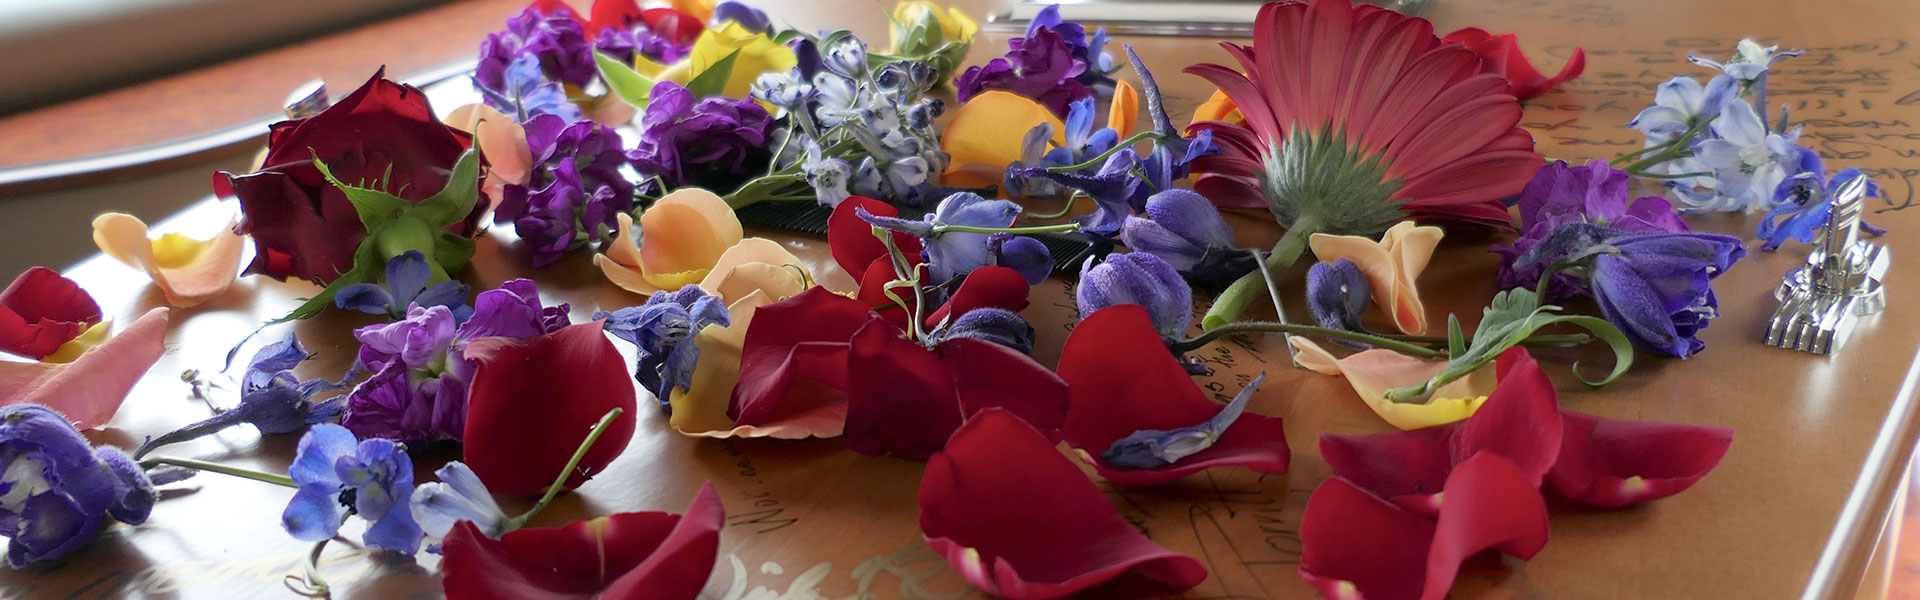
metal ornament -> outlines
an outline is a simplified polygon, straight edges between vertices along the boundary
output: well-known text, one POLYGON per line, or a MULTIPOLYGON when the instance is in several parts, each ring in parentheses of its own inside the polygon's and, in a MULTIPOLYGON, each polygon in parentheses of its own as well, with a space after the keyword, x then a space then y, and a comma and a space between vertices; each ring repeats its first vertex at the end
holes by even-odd
POLYGON ((1889 269, 1890 257, 1885 247, 1859 238, 1859 228, 1864 209, 1867 178, 1859 177, 1851 180, 1836 192, 1821 243, 1809 256, 1806 265, 1787 272, 1774 295, 1782 303, 1771 318, 1764 342, 1772 346, 1828 355, 1844 343, 1859 317, 1880 312, 1885 308, 1885 292, 1882 281, 1889 269))

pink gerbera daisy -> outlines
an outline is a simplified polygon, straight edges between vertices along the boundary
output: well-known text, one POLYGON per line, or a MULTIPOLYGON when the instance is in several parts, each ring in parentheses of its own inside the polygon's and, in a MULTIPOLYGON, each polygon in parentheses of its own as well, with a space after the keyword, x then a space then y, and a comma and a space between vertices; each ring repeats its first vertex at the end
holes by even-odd
POLYGON ((1268 207, 1292 237, 1314 232, 1375 236, 1402 219, 1510 228, 1510 218, 1500 199, 1519 193, 1543 162, 1529 134, 1516 126, 1523 111, 1500 74, 1482 73, 1477 55, 1459 44, 1443 44, 1428 21, 1348 0, 1268 3, 1258 13, 1253 46, 1222 42, 1241 68, 1199 63, 1185 70, 1215 83, 1245 116, 1244 125, 1210 120, 1192 125, 1194 130, 1211 130, 1221 153, 1196 160, 1197 189, 1224 207, 1268 207))

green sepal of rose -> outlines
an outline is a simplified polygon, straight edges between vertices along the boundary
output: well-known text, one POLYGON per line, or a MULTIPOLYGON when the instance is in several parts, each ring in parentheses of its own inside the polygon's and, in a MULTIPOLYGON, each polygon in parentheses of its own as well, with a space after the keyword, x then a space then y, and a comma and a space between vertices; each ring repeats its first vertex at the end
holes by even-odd
POLYGON ((1584 329, 1608 345, 1614 351, 1614 367, 1608 375, 1596 381, 1578 375, 1579 362, 1572 366, 1582 382, 1592 386, 1604 385, 1615 381, 1629 369, 1634 357, 1632 344, 1619 328, 1599 317, 1560 314, 1561 306, 1541 304, 1539 294, 1526 288, 1517 288, 1498 293, 1484 311, 1482 319, 1471 340, 1464 340, 1457 320, 1450 317, 1448 329, 1449 364, 1445 369, 1424 382, 1386 391, 1385 398, 1395 402, 1422 402, 1435 390, 1494 362, 1505 350, 1521 343, 1539 329, 1559 323, 1568 323, 1584 329))
POLYGON ((469 149, 455 163, 445 188, 415 204, 381 189, 378 182, 367 183, 370 187, 348 184, 337 179, 317 155, 313 160, 318 171, 333 185, 340 189, 354 208, 367 233, 355 252, 352 268, 287 315, 273 321, 269 325, 308 318, 321 313, 340 290, 358 283, 377 282, 384 285, 384 267, 389 260, 412 249, 430 258, 431 283, 450 279, 449 273, 465 267, 475 252, 475 241, 445 230, 472 214, 479 197, 479 160, 477 151, 469 149))

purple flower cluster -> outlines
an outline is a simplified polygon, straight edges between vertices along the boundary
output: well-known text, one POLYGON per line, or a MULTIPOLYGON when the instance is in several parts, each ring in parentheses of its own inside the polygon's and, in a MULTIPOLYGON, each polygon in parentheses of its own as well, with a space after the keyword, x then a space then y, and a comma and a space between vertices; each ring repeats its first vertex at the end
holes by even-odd
POLYGON ((593 49, 580 22, 567 15, 546 15, 530 6, 518 16, 507 20, 507 29, 490 34, 481 45, 479 62, 476 67, 475 81, 483 87, 498 90, 503 89, 505 70, 514 60, 523 56, 535 56, 546 79, 582 87, 597 78, 597 69, 592 54, 593 49))
POLYGON ((641 136, 637 147, 626 155, 642 177, 658 176, 667 187, 697 186, 718 190, 733 190, 747 174, 763 171, 771 157, 767 141, 773 118, 754 100, 717 97, 698 99, 688 90, 671 82, 661 82, 651 91, 650 102, 639 122, 641 136))
POLYGON ((1074 101, 1111 90, 1115 81, 1108 75, 1115 70, 1113 58, 1103 50, 1108 38, 1104 29, 1096 30, 1090 37, 1079 23, 1061 21, 1057 6, 1050 6, 1035 16, 1025 36, 1009 39, 1009 51, 1005 56, 991 60, 986 65, 970 67, 955 80, 958 100, 963 103, 986 90, 1006 90, 1037 101, 1064 119, 1074 101))
MULTIPOLYGON (((1497 282, 1502 288, 1533 287, 1546 267, 1545 263, 1519 268, 1514 260, 1533 248, 1557 229, 1571 223, 1589 223, 1629 232, 1659 232, 1682 233, 1691 231, 1668 201, 1655 195, 1628 201, 1630 174, 1612 168, 1605 160, 1594 160, 1585 166, 1575 167, 1563 161, 1557 161, 1542 168, 1518 197, 1522 236, 1509 245, 1492 247, 1492 251, 1502 256, 1497 282)), ((1548 301, 1575 295, 1581 288, 1571 275, 1559 275, 1548 301)))
POLYGON ((581 244, 597 242, 603 235, 617 227, 617 214, 633 210, 634 185, 618 171, 625 160, 620 136, 611 128, 586 120, 568 122, 555 115, 541 115, 526 122, 525 128, 535 164, 529 185, 506 185, 494 216, 497 223, 512 222, 518 235, 533 247, 533 266, 540 267, 554 263, 566 250, 581 244))
POLYGON ((446 306, 411 306, 405 320, 357 329, 354 334, 361 343, 356 367, 375 373, 350 393, 342 424, 360 438, 381 438, 404 442, 421 442, 445 439, 459 440, 464 428, 468 387, 476 366, 464 357, 465 344, 474 338, 498 336, 525 339, 554 331, 569 325, 568 305, 542 306, 534 282, 519 278, 476 296, 472 316, 462 322, 446 306))
POLYGON ((690 53, 692 45, 675 43, 672 39, 657 34, 643 22, 637 22, 628 27, 606 29, 597 36, 593 43, 594 50, 631 66, 636 54, 658 64, 668 64, 679 61, 690 53))

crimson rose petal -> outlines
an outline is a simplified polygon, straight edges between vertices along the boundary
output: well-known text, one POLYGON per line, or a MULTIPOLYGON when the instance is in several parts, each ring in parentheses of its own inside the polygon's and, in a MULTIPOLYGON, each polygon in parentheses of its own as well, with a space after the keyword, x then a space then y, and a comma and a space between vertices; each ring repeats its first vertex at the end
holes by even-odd
POLYGON ((1133 487, 1159 485, 1214 466, 1242 466, 1269 474, 1285 473, 1290 456, 1281 419, 1249 412, 1242 414, 1212 446, 1172 464, 1150 469, 1124 469, 1108 464, 1101 456, 1114 442, 1142 430, 1175 430, 1203 423, 1220 412, 1223 406, 1210 400, 1166 349, 1142 306, 1125 304, 1099 310, 1077 325, 1064 347, 1058 373, 1068 383, 1071 402, 1063 431, 1066 442, 1083 452, 1101 475, 1118 484, 1133 487))
POLYGON ((1564 409, 1560 414, 1566 429, 1559 460, 1546 475, 1554 491, 1565 497, 1594 506, 1611 508, 1663 498, 1686 490, 1715 467, 1728 450, 1734 438, 1732 429, 1684 424, 1610 419, 1564 409))
POLYGON ((1029 306, 1029 293, 1032 287, 1023 276, 1009 267, 997 266, 983 266, 974 269, 969 273, 946 303, 927 316, 926 325, 931 328, 937 326, 950 315, 956 318, 974 309, 986 307, 999 308, 1017 312, 1029 306))
POLYGON ((1444 498, 1437 523, 1370 494, 1338 476, 1324 481, 1310 497, 1300 532, 1303 550, 1300 572, 1310 585, 1329 598, 1383 600, 1410 598, 1441 600, 1449 592, 1462 562, 1481 551, 1496 548, 1526 560, 1546 545, 1549 531, 1545 504, 1537 488, 1509 460, 1490 452, 1481 452, 1459 464, 1445 482, 1444 498))
POLYGON ((949 338, 934 349, 958 376, 956 383, 961 412, 969 417, 989 408, 1003 408, 1055 440, 1058 436, 1057 431, 1064 425, 1069 405, 1069 386, 1063 379, 1028 356, 998 343, 972 338, 949 338))
MULTIPOLYGON (((877 315, 869 314, 867 323, 852 337, 847 362, 850 371, 847 380, 848 410, 845 432, 849 448, 864 455, 892 454, 915 460, 924 460, 941 449, 950 434, 961 425, 961 417, 953 368, 935 353, 906 338, 905 333, 877 315)), ((971 373, 962 377, 991 377, 997 374, 971 373)))
POLYGON ((565 485, 574 488, 601 471, 625 449, 635 429, 636 394, 623 357, 602 332, 600 322, 578 324, 526 340, 492 337, 469 342, 464 355, 476 365, 470 388, 463 439, 463 459, 490 489, 500 493, 535 495, 546 490, 596 423, 616 406, 624 411, 586 454, 565 485))
POLYGON ((1556 75, 1549 78, 1538 71, 1525 56, 1518 43, 1516 34, 1493 35, 1481 29, 1469 27, 1447 34, 1441 38, 1443 42, 1463 44, 1482 59, 1482 72, 1499 74, 1510 83, 1513 95, 1519 100, 1526 100, 1542 95, 1561 83, 1572 80, 1583 73, 1585 60, 1583 48, 1575 48, 1568 61, 1556 75))
POLYGON ((1525 349, 1515 347, 1503 353, 1497 364, 1498 385, 1485 403, 1467 420, 1423 429, 1369 434, 1323 434, 1320 439, 1321 453, 1336 475, 1420 514, 1432 516, 1438 509, 1435 495, 1461 459, 1485 450, 1509 459, 1536 488, 1561 451, 1562 427, 1551 381, 1525 349))
POLYGON ((101 320, 102 312, 95 300, 77 284, 51 269, 37 266, 24 271, 0 295, 0 351, 38 360, 53 354, 64 344, 73 339, 101 320))
MULTIPOLYGON (((827 234, 831 253, 837 263, 856 280, 862 280, 870 265, 879 265, 876 260, 889 258, 885 245, 873 232, 873 226, 858 216, 857 211, 863 209, 875 216, 898 217, 898 209, 886 202, 861 196, 850 196, 834 209, 829 217, 827 234)), ((898 248, 911 259, 924 249, 919 237, 902 232, 889 232, 898 248)))
POLYGON ((459 521, 443 543, 442 569, 444 590, 450 598, 508 599, 547 598, 614 600, 690 600, 697 597, 709 578, 717 557, 720 530, 724 521, 724 510, 710 483, 704 485, 684 515, 655 512, 628 512, 572 523, 560 528, 534 528, 509 531, 496 540, 487 538, 471 521, 459 521))
POLYGON ((786 300, 759 308, 743 342, 739 382, 733 391, 728 414, 739 425, 763 425, 778 421, 782 415, 796 414, 813 407, 800 405, 819 398, 788 398, 788 393, 800 379, 811 380, 833 390, 845 390, 847 386, 847 356, 849 341, 867 322, 871 310, 861 301, 839 295, 821 287, 815 287, 786 300))
POLYGON ((1125 521, 1093 484, 1040 433, 1007 411, 987 409, 960 426, 943 451, 931 457, 919 490, 920 526, 930 547, 949 561, 967 581, 989 594, 1017 600, 1060 598, 1133 572, 1181 590, 1204 581, 1208 571, 1198 560, 1160 547, 1125 521))

